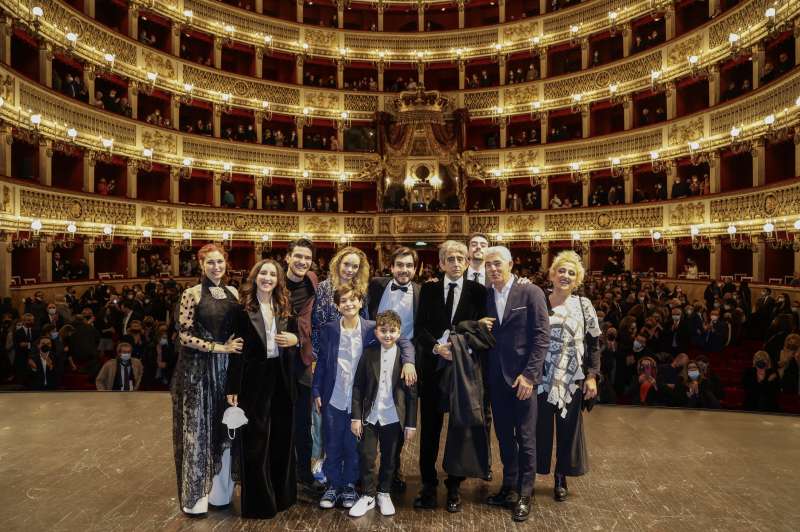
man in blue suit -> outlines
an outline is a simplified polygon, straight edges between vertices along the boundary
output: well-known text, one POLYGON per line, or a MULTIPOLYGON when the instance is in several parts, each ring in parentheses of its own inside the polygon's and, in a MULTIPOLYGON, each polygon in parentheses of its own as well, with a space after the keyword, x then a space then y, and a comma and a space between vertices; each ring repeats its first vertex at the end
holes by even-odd
POLYGON ((486 275, 491 287, 487 293, 487 315, 495 320, 491 330, 497 342, 488 355, 488 376, 490 399, 503 467, 503 483, 500 491, 486 500, 491 505, 502 506, 512 509, 513 521, 524 521, 528 518, 532 501, 536 461, 536 440, 537 397, 534 391, 541 378, 543 365, 549 345, 549 315, 544 293, 535 284, 520 284, 512 273, 513 261, 509 250, 501 245, 486 249, 485 256, 486 275))

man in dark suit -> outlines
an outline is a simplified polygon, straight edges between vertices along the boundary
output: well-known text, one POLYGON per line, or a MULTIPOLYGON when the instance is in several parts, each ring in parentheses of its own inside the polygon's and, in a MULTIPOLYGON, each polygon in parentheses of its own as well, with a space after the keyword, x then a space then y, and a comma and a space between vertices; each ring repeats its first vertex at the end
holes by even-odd
POLYGON ((692 331, 692 325, 690 321, 684 317, 683 312, 680 306, 676 306, 671 309, 672 323, 662 334, 662 341, 661 350, 676 355, 687 350, 690 346, 692 331))
POLYGON ((38 346, 35 350, 34 354, 28 359, 29 372, 28 381, 28 388, 35 390, 51 390, 56 388, 58 381, 58 377, 56 373, 55 354, 53 351, 52 340, 48 337, 43 337, 38 340, 38 346))
POLYGON ((47 311, 46 315, 40 321, 40 327, 44 327, 45 325, 52 324, 56 329, 60 329, 64 324, 64 319, 58 311, 57 307, 55 303, 49 303, 47 306, 47 311))
POLYGON ((549 346, 549 318, 546 300, 543 291, 533 284, 520 284, 512 274, 513 262, 510 251, 501 245, 486 249, 485 255, 486 272, 492 287, 488 292, 486 303, 489 317, 496 320, 491 330, 497 343, 488 354, 488 381, 496 435, 499 441, 501 459, 503 464, 503 482, 500 492, 488 498, 487 502, 492 505, 511 507, 513 521, 526 521, 530 512, 535 477, 537 401, 536 388, 541 378, 544 360, 549 346))
POLYGON ((15 352, 14 363, 15 375, 18 382, 23 382, 27 371, 28 361, 35 351, 35 342, 39 338, 40 334, 39 330, 35 328, 35 319, 32 313, 27 313, 22 316, 20 326, 15 330, 13 339, 15 352))
MULTIPOLYGON (((419 385, 421 424, 419 464, 423 487, 414 504, 414 508, 435 508, 437 504, 437 488, 438 482, 436 466, 443 420, 442 404, 449 404, 448 397, 442 397, 439 387, 440 372, 452 357, 447 337, 452 325, 465 320, 478 320, 486 315, 486 290, 481 284, 463 278, 467 263, 468 250, 463 243, 447 240, 439 248, 440 267, 445 275, 438 281, 424 284, 420 290, 419 307, 415 322, 414 336, 417 347, 417 372, 419 376, 419 385)), ((451 476, 445 482, 448 490, 447 509, 451 512, 461 511, 459 488, 463 478, 451 476)))
MULTIPOLYGON (((392 277, 375 277, 371 279, 368 288, 368 313, 369 319, 374 321, 378 313, 390 310, 397 312, 401 319, 401 336, 413 341, 414 333, 414 322, 419 302, 420 290, 420 285, 412 281, 414 277, 418 260, 418 256, 415 250, 407 247, 399 247, 392 252, 390 259, 392 277)), ((400 458, 404 440, 400 438, 396 447, 395 467, 392 488, 393 492, 403 492, 406 488, 406 484, 401 474, 400 465, 400 458)))
POLYGON ((484 252, 489 246, 489 240, 488 236, 482 233, 474 233, 469 236, 467 244, 469 252, 469 264, 464 274, 465 278, 475 281, 484 286, 488 285, 485 273, 484 260, 484 252))

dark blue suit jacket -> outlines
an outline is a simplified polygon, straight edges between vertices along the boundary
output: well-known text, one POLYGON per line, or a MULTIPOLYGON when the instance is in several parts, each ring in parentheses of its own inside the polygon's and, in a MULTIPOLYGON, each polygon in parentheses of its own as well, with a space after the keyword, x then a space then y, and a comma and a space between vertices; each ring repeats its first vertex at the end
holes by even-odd
MULTIPOLYGON (((498 364, 503 377, 510 387, 518 375, 522 374, 535 385, 540 382, 543 365, 550 341, 549 314, 544 293, 538 286, 531 284, 520 285, 515 278, 512 284, 501 324, 499 319, 494 324, 492 333, 496 340, 495 346, 490 350, 488 359, 490 368, 498 364)), ((487 309, 489 317, 498 318, 494 295, 494 288, 487 290, 487 309)))
MULTIPOLYGON (((320 334, 319 351, 315 354, 317 359, 312 382, 312 398, 321 397, 323 407, 329 403, 334 388, 337 371, 337 365, 341 325, 339 320, 334 320, 326 324, 322 329, 320 334)), ((374 333, 376 322, 359 317, 361 322, 362 344, 362 351, 368 347, 379 343, 374 333)), ((402 336, 397 342, 402 364, 415 362, 415 351, 412 343, 402 336)), ((353 367, 354 375, 357 368, 353 367)))

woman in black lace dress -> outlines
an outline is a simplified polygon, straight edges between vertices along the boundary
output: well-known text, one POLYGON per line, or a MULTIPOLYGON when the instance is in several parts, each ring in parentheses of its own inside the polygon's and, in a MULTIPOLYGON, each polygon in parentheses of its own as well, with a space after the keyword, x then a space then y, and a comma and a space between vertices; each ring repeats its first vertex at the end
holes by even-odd
POLYGON ((231 501, 234 485, 231 475, 231 447, 225 426, 221 423, 223 411, 226 407, 224 392, 230 353, 236 356, 242 349, 242 339, 234 338, 235 316, 239 310, 238 295, 235 289, 224 284, 227 256, 223 248, 215 244, 208 244, 199 250, 198 258, 203 273, 201 283, 184 291, 180 306, 179 319, 181 348, 172 383, 174 449, 179 498, 182 509, 186 515, 197 517, 205 516, 209 507, 227 506, 231 501))

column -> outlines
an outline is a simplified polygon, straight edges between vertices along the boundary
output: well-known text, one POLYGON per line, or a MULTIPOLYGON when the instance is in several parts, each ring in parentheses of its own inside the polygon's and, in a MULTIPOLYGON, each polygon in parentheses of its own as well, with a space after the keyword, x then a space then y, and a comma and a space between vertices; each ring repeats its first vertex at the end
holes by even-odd
POLYGON ((255 131, 257 139, 257 144, 261 145, 263 141, 263 130, 264 114, 260 112, 256 112, 254 115, 255 121, 255 131))
POLYGON ((542 272, 547 272, 550 264, 550 255, 549 246, 547 242, 545 242, 541 254, 541 262, 540 267, 542 272))
POLYGON ((709 70, 708 80, 709 100, 709 107, 712 107, 716 105, 720 102, 720 80, 719 69, 716 65, 712 65, 709 70))
POLYGON ((589 43, 588 38, 581 38, 581 69, 584 70, 589 68, 589 60, 590 62, 589 53, 589 43))
POLYGON ((753 67, 752 76, 753 74, 752 84, 753 90, 758 89, 760 85, 760 77, 763 71, 765 60, 765 54, 763 45, 757 44, 752 47, 752 69, 753 67))
POLYGON ((548 4, 547 0, 539 0, 539 14, 542 15, 548 12, 547 11, 548 4))
POLYGON ((753 186, 756 187, 764 185, 765 181, 766 168, 765 161, 765 143, 763 139, 757 139, 753 141, 751 153, 752 155, 752 172, 753 186))
POLYGON ((504 180, 499 183, 500 199, 500 212, 506 212, 507 208, 507 201, 508 191, 507 182, 504 180))
POLYGON ((303 70, 304 60, 302 56, 298 55, 296 58, 295 81, 295 83, 299 85, 303 85, 303 70))
POLYGON ((506 2, 505 0, 499 0, 498 4, 499 10, 499 23, 501 24, 505 22, 506 20, 506 16, 505 12, 506 2))
POLYGON ((138 86, 138 82, 133 81, 129 83, 128 93, 128 97, 129 103, 131 107, 131 118, 136 121, 138 117, 138 97, 139 91, 138 86))
POLYGON ((337 140, 339 144, 339 151, 344 151, 344 132, 345 128, 344 127, 340 127, 338 128, 337 129, 337 140))
POLYGON ((297 147, 299 148, 303 148, 303 130, 304 130, 303 126, 296 123, 297 139, 297 147))
MULTIPOLYGON (((457 0, 458 18, 458 28, 461 29, 465 28, 465 0, 457 0)), ((545 1, 541 0, 539 1, 545 1)))
POLYGON ((378 77, 377 81, 379 93, 384 91, 384 83, 385 65, 381 61, 378 65, 378 77))
POLYGON ((624 202, 626 204, 631 204, 633 199, 633 170, 631 167, 627 167, 623 172, 623 180, 624 202))
MULTIPOLYGON (((800 277, 800 251, 795 251, 793 254, 794 261, 793 272, 794 277, 800 277)), ((2 279, 2 282, 6 283, 5 279, 2 279)))
POLYGON ((218 139, 221 138, 221 118, 222 110, 219 105, 213 103, 212 122, 213 136, 218 139))
POLYGON ((417 81, 418 85, 424 85, 425 64, 423 61, 419 61, 417 65, 417 69, 418 79, 417 81))
POLYGON ((379 32, 380 32, 384 31, 384 11, 385 7, 383 3, 379 4, 378 4, 377 8, 378 20, 377 28, 379 32))
POLYGON ((137 160, 129 159, 127 163, 127 173, 126 178, 127 186, 127 190, 126 194, 128 198, 135 199, 137 198, 138 164, 137 160))
MULTIPOLYGON (((666 162, 666 173, 665 171, 666 181, 667 195, 668 199, 672 199, 672 186, 677 175, 677 168, 675 164, 671 161, 666 162)), ((712 176, 708 176, 711 180, 711 187, 713 187, 713 179, 712 176)))
MULTIPOLYGON (((633 250, 632 246, 624 249, 623 262, 623 267, 625 271, 633 271, 633 250)), ((632 241, 631 244, 632 245, 632 241)))
POLYGON ((544 211, 549 209, 549 192, 548 179, 544 178, 541 183, 540 189, 541 203, 541 207, 544 211))
POLYGON ((344 209, 344 188, 337 183, 336 191, 337 197, 337 212, 341 213, 345 212, 344 209))
POLYGON ((753 237, 753 241, 755 244, 755 249, 752 254, 752 274, 753 282, 767 282, 766 273, 766 244, 762 237, 753 237))
POLYGON ((222 39, 218 36, 214 36, 213 41, 213 64, 214 68, 221 69, 222 49, 222 39))
POLYGON ((583 251, 581 255, 581 261, 585 271, 588 273, 590 272, 591 258, 591 247, 590 243, 591 241, 587 239, 584 243, 583 251))
POLYGON ((547 46, 541 48, 541 51, 539 55, 540 63, 540 78, 542 79, 548 77, 548 72, 547 68, 548 64, 547 51, 547 46))
POLYGON ((8 18, 3 18, 2 22, 0 22, 0 61, 7 65, 11 65, 11 36, 13 32, 13 22, 10 17, 8 18))
MULTIPOLYGON (((795 143, 795 149, 794 147, 795 155, 795 168, 794 175, 795 177, 800 176, 800 143, 795 143)), ((7 175, 9 174, 4 174, 7 175)))
POLYGON ((670 40, 674 38, 676 33, 676 24, 675 9, 674 5, 670 3, 666 9, 665 18, 666 40, 670 40))
MULTIPOLYGON (((40 245, 38 249, 39 251, 39 278, 40 282, 52 282, 52 251, 47 251, 50 246, 46 245, 40 245)), ((43 239, 43 244, 46 239, 43 239)))
POLYGON ((170 177, 170 189, 169 200, 171 204, 175 204, 179 203, 180 199, 180 166, 171 166, 169 171, 170 177))
POLYGON ((581 202, 582 207, 589 207, 589 200, 591 193, 590 189, 591 187, 591 178, 582 181, 582 194, 581 198, 582 204, 581 202))
POLYGON ((39 49, 39 82, 47 87, 52 88, 52 62, 53 56, 52 45, 43 42, 39 49))
POLYGON ((96 104, 95 93, 95 76, 94 67, 90 65, 84 65, 83 76, 83 80, 87 90, 89 98, 89 104, 92 105, 96 104))
POLYGON ((52 186, 52 156, 53 152, 51 140, 46 140, 43 144, 41 140, 38 149, 39 179, 40 184, 47 186, 52 186))
POLYGON ((337 68, 337 76, 336 81, 338 89, 344 89, 344 61, 340 59, 336 60, 337 68))
POLYGON ((624 128, 624 130, 629 130, 633 128, 634 120, 634 108, 633 103, 631 97, 626 95, 623 100, 624 128))
POLYGON ((677 279, 678 266, 677 253, 678 252, 674 251, 668 253, 667 258, 668 258, 667 265, 667 277, 671 279, 677 279))
POLYGON ((794 22, 793 35, 794 39, 795 59, 795 65, 800 65, 800 19, 795 18, 794 22))
POLYGON ((213 172, 213 198, 212 202, 213 206, 217 207, 221 207, 221 182, 222 184, 221 174, 218 172, 213 172))
POLYGON ((720 10, 720 0, 708 0, 708 17, 711 18, 716 16, 720 10))
POLYGON ((128 36, 133 40, 138 42, 138 30, 139 12, 138 8, 135 3, 130 3, 128 6, 128 36))
POLYGON ((425 4, 419 3, 417 8, 418 22, 418 31, 420 32, 424 31, 425 27, 424 12, 425 4))
POLYGON ((582 106, 581 111, 582 133, 582 138, 588 138, 590 135, 590 113, 588 104, 584 105, 586 106, 582 106))
POLYGON ((263 78, 263 68, 264 48, 259 46, 255 48, 255 77, 260 79, 263 78))
POLYGON ((623 25, 622 33, 623 41, 623 58, 630 56, 632 48, 633 41, 633 37, 632 28, 629 22, 623 25))
POLYGON ((303 17, 303 12, 304 0, 296 0, 296 22, 302 25, 304 16, 303 17))
POLYGON ((255 183, 254 192, 256 196, 256 210, 263 210, 263 182, 260 178, 256 178, 255 183))
POLYGON ((171 273, 174 277, 178 277, 180 274, 180 241, 172 241, 170 247, 170 269, 171 273))
POLYGON ((500 146, 504 148, 508 147, 507 146, 507 126, 505 122, 501 122, 500 127, 500 146))
MULTIPOLYGON (((295 185, 296 189, 297 211, 300 212, 303 210, 303 199, 304 189, 302 185, 297 181, 295 185)), ((338 197, 337 200, 338 202, 338 197)))
POLYGON ((546 144, 548 139, 548 134, 549 112, 542 112, 540 115, 540 136, 539 136, 541 144, 546 144))
POLYGON ((95 160, 88 152, 84 152, 82 165, 83 169, 83 182, 82 191, 88 193, 94 193, 95 175, 95 160))
POLYGON ((138 264, 137 255, 137 250, 135 238, 130 238, 126 240, 127 275, 129 277, 134 278, 139 276, 137 269, 138 264))
POLYGON ((344 29, 345 2, 341 1, 337 1, 337 27, 340 29, 344 29))
POLYGON ((721 191, 721 167, 720 152, 715 151, 710 154, 709 164, 710 176, 709 174, 710 184, 710 192, 712 195, 721 191))
POLYGON ((721 249, 722 241, 720 237, 711 237, 711 241, 713 242, 713 247, 709 251, 709 274, 711 279, 718 279, 721 273, 721 264, 722 256, 721 249))
POLYGON ((172 94, 170 105, 170 120, 172 125, 175 130, 181 130, 180 117, 180 106, 181 104, 178 96, 172 94))
MULTIPOLYGON (((11 297, 11 291, 10 287, 12 278, 12 254, 4 251, 1 255, 0 253, 0 297, 11 297)), ((10 235, 0 235, 0 247, 5 250, 9 244, 10 235)))
POLYGON ((499 83, 501 86, 506 85, 507 79, 507 63, 505 54, 500 54, 498 64, 499 62, 499 83))
POLYGON ((465 61, 461 59, 457 60, 458 68, 458 84, 459 90, 464 90, 466 85, 465 81, 466 77, 465 70, 465 61))
POLYGON ((95 0, 83 0, 83 12, 89 17, 94 18, 96 13, 95 4, 95 0))
POLYGON ((86 237, 83 242, 83 255, 86 259, 89 270, 89 279, 95 279, 95 258, 93 248, 93 239, 86 237))
POLYGON ((13 138, 10 125, 0 127, 0 175, 11 177, 12 169, 12 154, 11 146, 13 138))
POLYGON ((665 95, 666 93, 666 106, 667 120, 673 120, 676 116, 676 112, 677 108, 676 104, 677 100, 676 95, 676 88, 674 82, 668 82, 666 85, 665 95))

